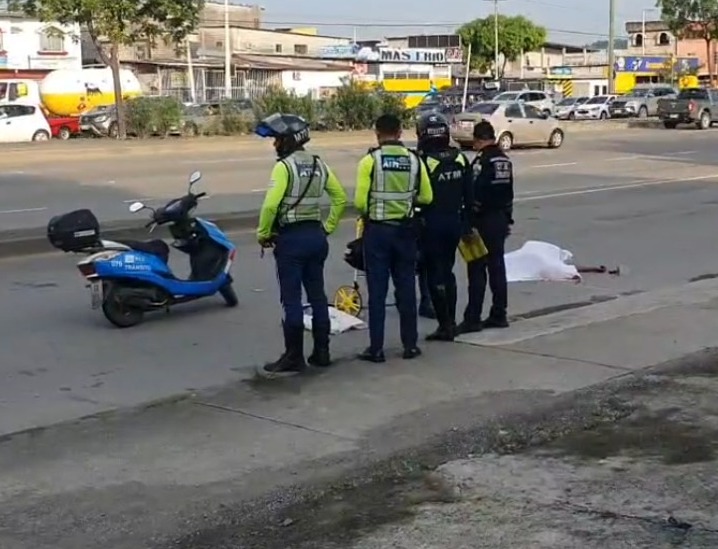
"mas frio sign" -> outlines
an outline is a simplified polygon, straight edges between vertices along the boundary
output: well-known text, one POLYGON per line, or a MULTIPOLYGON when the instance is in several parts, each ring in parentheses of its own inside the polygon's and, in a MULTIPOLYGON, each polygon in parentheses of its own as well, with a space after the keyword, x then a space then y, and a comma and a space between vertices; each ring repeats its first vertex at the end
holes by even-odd
POLYGON ((428 48, 380 48, 376 49, 362 48, 357 55, 357 61, 393 63, 439 64, 445 64, 462 63, 463 57, 463 53, 461 48, 434 49, 428 48))

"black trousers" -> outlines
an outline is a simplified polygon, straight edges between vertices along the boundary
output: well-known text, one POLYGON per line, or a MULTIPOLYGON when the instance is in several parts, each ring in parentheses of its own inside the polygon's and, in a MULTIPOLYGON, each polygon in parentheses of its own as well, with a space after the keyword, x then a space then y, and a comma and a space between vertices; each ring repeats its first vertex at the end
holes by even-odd
POLYGON ((471 324, 479 323, 481 319, 487 284, 491 290, 492 298, 492 304, 489 314, 489 318, 500 320, 506 320, 507 310, 508 293, 504 255, 505 251, 505 243, 509 233, 509 220, 504 212, 497 212, 484 215, 478 219, 475 226, 483 240, 488 252, 487 256, 479 260, 467 264, 468 291, 469 297, 467 306, 464 313, 464 322, 471 324))

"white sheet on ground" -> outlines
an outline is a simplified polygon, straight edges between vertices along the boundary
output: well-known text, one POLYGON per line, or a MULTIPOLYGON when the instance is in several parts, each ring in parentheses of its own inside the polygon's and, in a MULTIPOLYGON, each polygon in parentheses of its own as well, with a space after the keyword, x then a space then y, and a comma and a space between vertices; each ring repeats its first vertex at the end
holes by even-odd
POLYGON ((505 259, 508 282, 547 281, 580 281, 581 277, 575 265, 573 265, 573 254, 569 251, 547 242, 535 241, 527 241, 521 248, 505 254, 505 259))
MULTIPOLYGON (((331 325, 331 334, 335 335, 346 332, 350 330, 356 330, 365 329, 366 325, 361 319, 340 311, 334 307, 330 306, 329 309, 329 313, 331 325)), ((311 308, 306 308, 304 316, 304 325, 306 330, 311 331, 312 329, 312 319, 311 308)))

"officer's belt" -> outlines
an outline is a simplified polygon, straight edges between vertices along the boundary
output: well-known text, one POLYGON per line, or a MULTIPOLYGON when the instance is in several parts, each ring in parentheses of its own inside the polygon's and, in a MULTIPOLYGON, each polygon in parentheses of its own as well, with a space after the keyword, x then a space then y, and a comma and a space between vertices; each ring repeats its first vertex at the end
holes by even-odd
POLYGON ((321 221, 313 220, 303 220, 278 226, 278 233, 283 233, 294 229, 311 227, 312 226, 321 227, 322 225, 321 221))
POLYGON ((396 227, 405 227, 411 225, 414 220, 413 216, 400 219, 378 220, 368 219, 366 223, 378 225, 382 225, 396 227))

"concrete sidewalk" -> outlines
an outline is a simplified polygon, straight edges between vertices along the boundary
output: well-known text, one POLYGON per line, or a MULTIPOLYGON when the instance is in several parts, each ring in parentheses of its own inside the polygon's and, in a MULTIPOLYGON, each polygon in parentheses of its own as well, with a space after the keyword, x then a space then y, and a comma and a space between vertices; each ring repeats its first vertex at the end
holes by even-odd
POLYGON ((581 310, 580 321, 563 313, 518 323, 502 333, 507 343, 474 341, 470 344, 425 345, 425 356, 415 361, 390 360, 386 365, 367 365, 350 362, 305 377, 273 382, 249 380, 177 402, 112 414, 5 438, 0 446, 0 547, 43 549, 178 547, 188 549, 246 547, 254 549, 299 547, 286 520, 283 507, 350 473, 358 487, 378 476, 433 462, 438 451, 444 460, 465 457, 468 448, 480 445, 471 433, 483 428, 506 426, 540 439, 555 430, 569 431, 591 423, 594 390, 599 395, 601 382, 629 377, 650 366, 713 347, 718 333, 718 280, 706 280, 654 294, 645 293, 638 305, 631 296, 581 310), (541 322, 552 327, 511 341, 510 333, 526 334, 523 324, 541 322), (457 435, 447 442, 447 433, 457 435))

